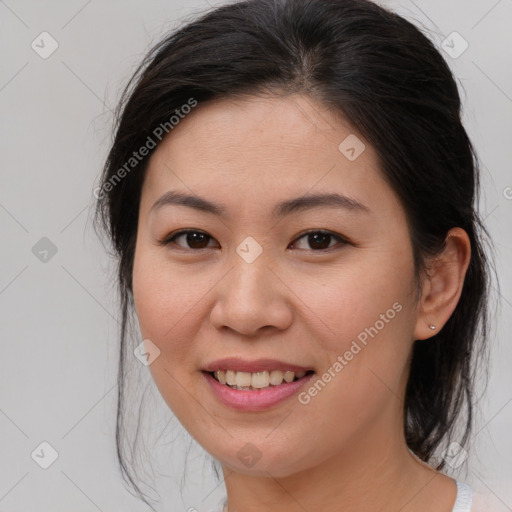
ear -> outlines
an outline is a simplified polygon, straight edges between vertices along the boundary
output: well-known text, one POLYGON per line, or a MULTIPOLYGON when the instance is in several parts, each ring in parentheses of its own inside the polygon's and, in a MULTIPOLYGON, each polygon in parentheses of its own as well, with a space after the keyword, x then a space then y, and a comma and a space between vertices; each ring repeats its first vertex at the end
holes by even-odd
POLYGON ((422 282, 422 292, 418 306, 418 316, 414 332, 414 339, 418 340, 427 339, 438 333, 449 319, 455 309, 460 298, 467 269, 469 265, 471 253, 471 244, 467 233, 462 229, 457 227, 450 230, 447 235, 442 253, 433 258, 428 264, 428 268, 422 282))

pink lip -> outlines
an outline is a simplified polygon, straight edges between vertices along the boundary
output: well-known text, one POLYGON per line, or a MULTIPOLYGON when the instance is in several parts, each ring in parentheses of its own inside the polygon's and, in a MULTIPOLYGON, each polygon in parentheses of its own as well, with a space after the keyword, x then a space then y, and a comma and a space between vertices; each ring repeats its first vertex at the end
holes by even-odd
MULTIPOLYGON (((203 372, 204 376, 217 398, 225 405, 239 411, 245 411, 247 412, 264 410, 275 405, 298 392, 310 379, 315 373, 309 374, 295 381, 288 383, 284 382, 280 385, 276 386, 271 386, 257 390, 237 390, 223 384, 218 381, 209 373, 203 372)), ((263 370, 254 370, 258 372, 263 370)))
POLYGON ((246 361, 240 358, 224 358, 212 362, 203 368, 203 371, 212 372, 219 370, 226 370, 243 371, 253 373, 264 371, 280 370, 284 372, 288 370, 298 372, 312 370, 314 369, 310 367, 304 367, 281 361, 270 359, 260 359, 252 361, 246 361))

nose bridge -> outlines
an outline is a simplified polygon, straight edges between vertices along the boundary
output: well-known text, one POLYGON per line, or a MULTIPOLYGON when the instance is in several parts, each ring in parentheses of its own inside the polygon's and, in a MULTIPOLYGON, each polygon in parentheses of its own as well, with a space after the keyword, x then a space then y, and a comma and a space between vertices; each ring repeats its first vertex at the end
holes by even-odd
POLYGON ((261 244, 252 236, 248 236, 236 247, 231 259, 233 267, 232 272, 232 282, 233 286, 229 288, 229 293, 235 296, 239 295, 241 297, 248 295, 252 296, 253 300, 258 300, 263 298, 270 291, 266 285, 271 275, 273 275, 269 268, 272 264, 272 252, 270 247, 259 237, 261 244))
POLYGON ((291 314, 286 294, 286 287, 282 286, 270 268, 271 264, 270 252, 262 251, 256 255, 250 241, 246 244, 242 243, 237 249, 237 254, 233 255, 232 268, 219 288, 217 298, 211 314, 212 322, 218 327, 227 327, 247 335, 253 334, 261 327, 273 326, 281 329, 285 328, 291 320, 291 314))
POLYGON ((273 275, 269 268, 269 258, 266 256, 260 256, 253 261, 247 261, 238 256, 233 260, 234 267, 232 271, 233 277, 233 287, 230 288, 230 293, 243 297, 247 295, 251 296, 253 300, 263 299, 271 291, 268 287, 269 274, 273 275))

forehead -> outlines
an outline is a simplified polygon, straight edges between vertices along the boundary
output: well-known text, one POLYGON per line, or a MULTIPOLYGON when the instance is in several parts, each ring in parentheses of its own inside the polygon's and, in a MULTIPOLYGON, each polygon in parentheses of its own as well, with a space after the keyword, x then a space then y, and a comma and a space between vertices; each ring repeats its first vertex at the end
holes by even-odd
POLYGON ((205 195, 213 194, 221 200, 259 199, 265 201, 297 193, 338 191, 350 196, 364 195, 369 200, 377 200, 385 188, 391 193, 380 173, 376 153, 359 132, 344 118, 306 96, 294 95, 283 97, 253 97, 217 100, 200 105, 176 125, 151 156, 144 185, 145 195, 153 198, 170 188, 205 195))

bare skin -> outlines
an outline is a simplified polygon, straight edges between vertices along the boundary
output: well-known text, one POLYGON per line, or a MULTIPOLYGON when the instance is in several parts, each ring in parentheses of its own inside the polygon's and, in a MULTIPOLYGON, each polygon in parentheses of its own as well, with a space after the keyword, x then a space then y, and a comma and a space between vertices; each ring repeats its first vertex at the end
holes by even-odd
POLYGON ((283 98, 259 97, 203 103, 176 126, 151 157, 142 191, 133 276, 135 305, 143 338, 151 340, 162 353, 149 367, 159 391, 185 428, 207 451, 222 463, 230 512, 312 511, 451 512, 456 496, 456 482, 419 461, 406 447, 403 431, 402 406, 413 340, 426 339, 443 327, 458 303, 470 256, 470 244, 466 233, 457 227, 449 233, 445 250, 431 265, 418 292, 407 220, 399 199, 381 175, 375 150, 348 122, 308 97, 296 95, 283 98), (236 356, 249 360, 270 358, 312 368, 319 378, 367 327, 384 325, 322 390, 303 404, 294 396, 261 412, 238 411, 220 402, 207 385, 202 370, 206 364, 223 357, 236 356), (273 207, 282 201, 322 193, 337 193, 361 204, 362 209, 325 205, 273 217, 273 207), (203 198, 226 208, 222 216, 187 206, 171 204, 151 209, 155 202, 170 190, 203 198), (367 146, 352 162, 337 147, 352 133, 367 146), (248 264, 235 250, 250 235, 262 249, 262 254, 248 264), (250 442, 260 459, 250 467, 237 454, 250 442), (305 232, 328 232, 324 246, 313 245, 305 232), (169 236, 187 228, 208 236, 194 235, 192 247, 186 234, 169 242, 169 236), (392 320, 385 315, 396 304, 392 320))

